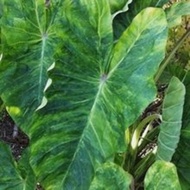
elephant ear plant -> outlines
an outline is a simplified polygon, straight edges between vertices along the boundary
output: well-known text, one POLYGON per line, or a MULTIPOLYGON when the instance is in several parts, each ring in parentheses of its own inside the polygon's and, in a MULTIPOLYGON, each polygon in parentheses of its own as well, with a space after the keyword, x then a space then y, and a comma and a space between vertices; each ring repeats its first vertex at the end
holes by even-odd
MULTIPOLYGON (((16 123, 30 138, 30 145, 23 153, 21 159, 15 162, 7 145, 0 143, 0 189, 15 190, 35 190, 37 181, 41 184, 45 190, 55 190, 66 189, 70 190, 133 189, 142 185, 145 176, 144 185, 145 189, 181 189, 181 183, 190 184, 189 178, 181 180, 185 174, 189 175, 190 170, 183 171, 182 162, 175 160, 175 165, 170 162, 179 141, 185 91, 184 85, 176 77, 172 78, 166 93, 163 105, 163 122, 156 132, 146 135, 158 138, 158 146, 152 152, 145 154, 143 158, 138 158, 138 153, 143 150, 148 141, 143 141, 140 145, 141 135, 147 126, 142 123, 149 123, 159 115, 146 118, 142 121, 138 119, 145 108, 155 99, 157 92, 154 78, 165 55, 165 49, 168 37, 169 17, 175 13, 174 8, 166 13, 161 7, 167 1, 147 1, 146 5, 136 13, 118 39, 114 39, 114 33, 118 30, 113 23, 119 14, 131 14, 130 6, 136 2, 124 0, 115 2, 111 0, 95 0, 91 1, 83 0, 54 0, 50 1, 38 0, 24 1, 20 0, 2 1, 3 7, 3 13, 1 19, 1 49, 2 59, 0 65, 0 96, 7 110, 16 123), (176 166, 181 168, 177 175, 176 166), (175 187, 170 183, 174 181, 175 187), (160 178, 164 179, 160 183, 160 178)), ((189 128, 183 127, 183 144, 189 140, 189 128)), ((185 153, 182 158, 187 158, 185 153)), ((185 5, 190 7, 189 3, 185 5)))

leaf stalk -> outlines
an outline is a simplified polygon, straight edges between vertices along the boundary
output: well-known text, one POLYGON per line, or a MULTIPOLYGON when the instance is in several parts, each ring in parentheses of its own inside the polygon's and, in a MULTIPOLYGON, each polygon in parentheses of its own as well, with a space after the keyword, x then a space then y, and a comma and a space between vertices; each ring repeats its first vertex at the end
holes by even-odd
POLYGON ((155 77, 155 82, 157 82, 162 74, 164 70, 170 61, 171 59, 179 48, 190 34, 190 27, 179 40, 176 44, 174 48, 168 56, 169 57, 166 57, 164 61, 163 62, 163 63, 160 67, 155 77))

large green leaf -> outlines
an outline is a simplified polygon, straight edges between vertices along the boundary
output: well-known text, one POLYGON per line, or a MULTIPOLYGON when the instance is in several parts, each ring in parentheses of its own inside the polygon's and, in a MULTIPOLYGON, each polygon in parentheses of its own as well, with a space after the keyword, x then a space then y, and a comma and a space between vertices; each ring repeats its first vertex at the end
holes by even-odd
POLYGON ((18 164, 14 161, 9 147, 4 143, 0 141, 0 189, 5 190, 3 189, 10 190, 34 190, 36 185, 34 174, 31 168, 28 164, 23 164, 23 160, 25 163, 26 159, 26 158, 21 159, 18 164))
POLYGON ((101 9, 94 8, 91 12, 91 5, 89 1, 79 1, 67 6, 66 13, 66 20, 61 21, 70 29, 65 30, 64 53, 61 59, 56 61, 55 69, 51 71, 50 76, 53 82, 47 92, 48 103, 45 107, 37 112, 36 118, 34 124, 30 126, 31 148, 31 163, 36 173, 38 178, 47 189, 60 189, 59 179, 64 178, 62 186, 65 189, 88 189, 92 181, 96 171, 105 161, 113 161, 115 153, 125 151, 124 133, 126 128, 134 122, 148 104, 154 99, 156 92, 154 84, 153 77, 164 55, 164 49, 167 35, 166 22, 164 12, 160 9, 148 9, 141 12, 134 20, 131 26, 125 32, 116 45, 112 48, 112 44, 111 15, 108 14, 108 5, 104 2, 97 1, 97 5, 105 8, 101 9), (81 15, 90 20, 83 23, 84 18, 81 15), (96 16, 92 15, 93 10, 96 16))
POLYGON ((162 112, 163 110, 162 117, 162 123, 160 127, 160 132, 158 138, 158 142, 157 159, 161 159, 167 161, 171 161, 171 159, 174 153, 176 148, 179 141, 181 131, 182 119, 183 109, 185 94, 185 88, 183 84, 178 78, 174 77, 173 77, 170 82, 168 87, 164 98, 162 112))
MULTIPOLYGON (((50 34, 46 36, 47 45, 43 46, 40 40, 35 44, 26 43, 27 52, 22 45, 18 47, 17 54, 19 60, 14 68, 8 61, 16 55, 13 50, 5 58, 2 67, 3 75, 0 79, 0 85, 3 92, 2 96, 11 113, 19 123, 21 128, 28 132, 30 139, 30 163, 38 179, 46 190, 74 189, 81 190, 89 189, 96 174, 105 162, 112 162, 116 153, 125 151, 125 129, 134 122, 144 109, 157 96, 153 78, 156 71, 164 56, 167 34, 167 22, 163 10, 151 8, 144 10, 135 18, 130 26, 122 35, 117 44, 113 44, 112 16, 110 12, 110 4, 105 0, 101 1, 97 0, 93 1, 81 0, 77 1, 65 0, 58 10, 52 8, 52 13, 56 12, 49 28, 50 34), (56 53, 55 60, 55 68, 49 72, 49 76, 52 80, 52 84, 46 91, 47 105, 33 114, 33 112, 42 100, 44 87, 47 80, 46 71, 53 61, 52 52, 56 53), (44 69, 41 76, 34 62, 36 57, 29 57, 34 51, 33 47, 38 47, 45 57, 48 64, 43 63, 44 69), (30 104, 36 100, 34 95, 40 91, 40 98, 33 108, 30 104), (17 80, 23 81, 24 79, 31 81, 31 88, 25 86, 17 80), (43 88, 39 88, 39 75, 44 79, 43 88), (53 51, 57 43, 58 38, 63 46, 53 51), (28 74, 25 74, 25 64, 27 64, 28 74), (26 78, 18 77, 23 73, 26 78), (35 78, 31 74, 34 70, 35 78)), ((36 13, 44 9, 43 1, 35 1, 31 4, 26 3, 31 9, 24 9, 18 8, 20 14, 29 14, 32 21, 36 19, 36 13)), ((28 33, 16 37, 14 45, 25 39, 28 33)), ((4 42, 8 49, 12 47, 12 40, 8 39, 4 42)), ((14 13, 17 9, 16 5, 12 7, 6 4, 7 8, 12 8, 14 13)), ((128 184, 128 179, 123 178, 122 184, 128 184)), ((13 25, 10 29, 17 30, 18 27, 13 25)), ((32 30, 28 27, 27 31, 34 31, 35 26, 32 30)), ((19 16, 21 24, 24 19, 19 16)), ((14 20, 10 14, 10 21, 14 20)), ((41 57, 37 57, 37 64, 41 57)), ((119 174, 123 176, 120 171, 116 170, 119 174)), ((18 6, 22 4, 17 0, 18 6)), ((104 173, 113 172, 109 170, 104 173)), ((41 14, 43 20, 43 10, 41 14)), ((30 25, 30 21, 25 24, 30 25)))
POLYGON ((145 177, 145 190, 181 190, 180 184, 178 178, 176 169, 175 165, 169 162, 161 161, 156 161, 149 169, 145 177))

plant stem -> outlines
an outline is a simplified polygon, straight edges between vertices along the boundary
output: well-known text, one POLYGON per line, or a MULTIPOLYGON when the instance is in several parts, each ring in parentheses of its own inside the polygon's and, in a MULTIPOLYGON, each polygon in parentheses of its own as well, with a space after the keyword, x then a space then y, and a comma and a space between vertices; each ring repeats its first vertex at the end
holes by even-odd
POLYGON ((133 169, 136 161, 137 157, 139 142, 139 141, 141 138, 142 131, 146 129, 145 128, 147 124, 152 122, 153 120, 161 118, 159 114, 153 114, 149 116, 148 116, 141 121, 136 127, 136 123, 135 125, 136 129, 134 131, 131 138, 131 142, 129 147, 128 152, 126 156, 127 160, 125 160, 124 167, 126 171, 132 172, 133 169))
POLYGON ((156 83, 162 74, 164 70, 168 64, 171 59, 182 44, 185 40, 190 34, 190 27, 179 40, 176 44, 174 48, 168 56, 169 57, 166 57, 164 61, 163 62, 163 63, 160 67, 155 77, 155 81, 156 83))
POLYGON ((150 153, 145 157, 138 163, 137 164, 133 169, 134 169, 133 175, 135 179, 135 182, 137 182, 143 177, 144 177, 145 174, 151 165, 154 163, 155 159, 155 155, 156 154, 150 153))

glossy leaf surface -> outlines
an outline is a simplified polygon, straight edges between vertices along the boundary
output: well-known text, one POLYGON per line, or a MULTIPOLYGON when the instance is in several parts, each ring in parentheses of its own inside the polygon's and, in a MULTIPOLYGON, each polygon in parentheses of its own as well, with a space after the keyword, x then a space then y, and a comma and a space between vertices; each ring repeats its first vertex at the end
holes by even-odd
POLYGON ((160 127, 160 132, 158 138, 158 142, 157 159, 159 159, 167 161, 171 161, 171 159, 174 153, 176 148, 179 141, 181 131, 182 119, 184 100, 185 92, 185 88, 183 84, 178 78, 174 77, 173 77, 170 82, 165 95, 163 103, 162 114, 162 123, 160 127))
POLYGON ((169 162, 161 161, 156 161, 149 169, 145 177, 145 190, 181 190, 180 184, 178 179, 177 172, 175 165, 169 162))

